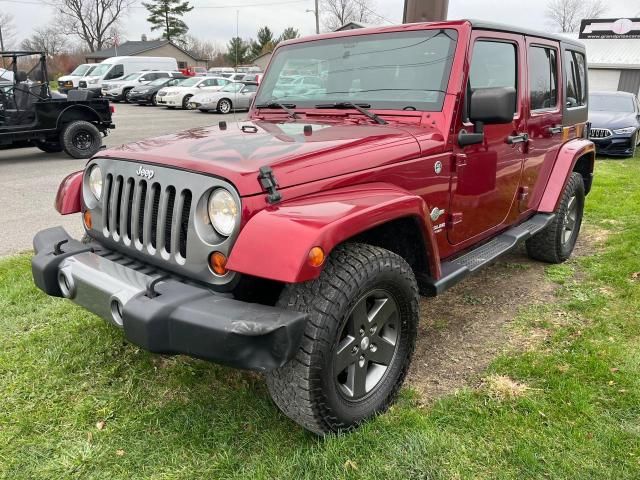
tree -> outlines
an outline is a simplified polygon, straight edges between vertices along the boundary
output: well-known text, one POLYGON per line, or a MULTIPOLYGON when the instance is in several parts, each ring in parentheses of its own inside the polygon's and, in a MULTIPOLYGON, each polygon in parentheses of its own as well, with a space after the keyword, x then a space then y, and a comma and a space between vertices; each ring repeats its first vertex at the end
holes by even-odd
POLYGON ((201 40, 191 35, 186 35, 184 38, 183 48, 197 58, 202 59, 211 60, 217 57, 222 52, 219 46, 213 42, 201 40))
POLYGON ((277 43, 272 31, 266 25, 258 30, 257 35, 257 39, 251 42, 250 57, 252 59, 257 57, 265 53, 270 52, 275 48, 275 44, 277 43))
POLYGON ((376 17, 373 13, 371 0, 322 0, 320 8, 324 26, 327 30, 331 31, 335 30, 343 25, 352 21, 366 23, 375 23, 376 17))
POLYGON ((62 33, 78 37, 92 53, 107 47, 114 42, 114 36, 118 30, 118 24, 121 19, 136 0, 50 0, 57 12, 58 17, 57 22, 62 33))
POLYGON ((10 13, 0 12, 0 31, 2 42, 1 48, 8 49, 12 47, 15 40, 16 32, 14 20, 13 16, 10 13))
POLYGON ((226 55, 228 62, 236 67, 239 65, 246 63, 249 59, 250 53, 249 54, 250 47, 249 43, 244 41, 239 37, 234 37, 229 41, 227 54, 226 55))
POLYGON ((162 29, 163 31, 162 37, 170 41, 184 42, 183 38, 189 30, 188 26, 181 18, 184 14, 190 12, 194 7, 189 5, 189 1, 173 0, 155 0, 151 3, 143 3, 144 7, 150 12, 147 21, 152 24, 151 31, 162 29))
POLYGON ((547 6, 545 15, 552 26, 562 32, 577 32, 580 26, 581 20, 587 18, 596 18, 600 17, 605 13, 606 7, 602 0, 549 0, 547 6))
POLYGON ((277 43, 288 40, 298 38, 300 37, 300 34, 298 30, 292 27, 287 27, 283 32, 279 38, 277 43))
POLYGON ((68 44, 67 37, 60 31, 52 27, 35 28, 33 34, 22 42, 21 48, 25 50, 36 51, 43 51, 49 56, 55 56, 63 52, 68 44))

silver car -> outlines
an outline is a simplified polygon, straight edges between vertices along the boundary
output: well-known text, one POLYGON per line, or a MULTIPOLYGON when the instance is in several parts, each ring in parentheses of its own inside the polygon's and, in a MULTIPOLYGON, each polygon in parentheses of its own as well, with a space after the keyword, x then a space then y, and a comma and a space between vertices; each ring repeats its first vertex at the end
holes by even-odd
POLYGON ((257 90, 257 84, 249 83, 234 82, 227 85, 218 91, 212 92, 204 92, 193 96, 189 101, 189 107, 192 109, 197 109, 203 112, 216 111, 222 114, 227 114, 234 110, 238 110, 249 109, 257 90))

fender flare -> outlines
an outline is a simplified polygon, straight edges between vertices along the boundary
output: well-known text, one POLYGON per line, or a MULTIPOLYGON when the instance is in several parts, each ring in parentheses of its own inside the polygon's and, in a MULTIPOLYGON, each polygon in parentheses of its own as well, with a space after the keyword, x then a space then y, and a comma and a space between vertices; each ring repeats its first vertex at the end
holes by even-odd
POLYGON ((286 283, 297 283, 312 280, 319 276, 323 267, 312 267, 307 261, 310 248, 320 246, 328 256, 335 246, 361 233, 390 221, 408 217, 415 218, 421 228, 431 275, 437 279, 441 275, 438 249, 427 207, 423 199, 407 191, 385 183, 370 183, 332 190, 299 198, 262 210, 250 219, 241 231, 226 265, 229 270, 286 283))
POLYGON ((58 188, 55 200, 55 209, 62 215, 67 215, 81 212, 81 197, 82 193, 83 171, 77 171, 66 176, 62 181, 58 188))
POLYGON ((595 160, 595 146, 591 141, 584 139, 574 139, 564 144, 557 155, 555 163, 541 199, 537 211, 544 213, 551 213, 555 212, 570 175, 574 170, 576 164, 579 159, 585 156, 590 156, 590 173, 592 173, 595 160))
POLYGON ((73 105, 69 106, 62 111, 58 116, 56 120, 56 129, 59 129, 61 125, 61 120, 67 115, 71 113, 79 112, 79 115, 83 116, 82 120, 86 120, 92 122, 96 122, 100 121, 100 117, 98 113, 92 108, 86 105, 73 105), (91 119, 87 118, 91 116, 91 119))

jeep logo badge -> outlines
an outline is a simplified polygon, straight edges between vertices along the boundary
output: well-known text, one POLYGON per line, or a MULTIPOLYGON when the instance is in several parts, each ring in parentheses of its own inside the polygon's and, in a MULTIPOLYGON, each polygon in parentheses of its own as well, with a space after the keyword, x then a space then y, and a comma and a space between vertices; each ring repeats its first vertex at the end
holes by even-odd
POLYGON ((150 169, 146 169, 141 166, 140 166, 136 172, 136 175, 146 178, 150 180, 154 177, 154 171, 150 169))

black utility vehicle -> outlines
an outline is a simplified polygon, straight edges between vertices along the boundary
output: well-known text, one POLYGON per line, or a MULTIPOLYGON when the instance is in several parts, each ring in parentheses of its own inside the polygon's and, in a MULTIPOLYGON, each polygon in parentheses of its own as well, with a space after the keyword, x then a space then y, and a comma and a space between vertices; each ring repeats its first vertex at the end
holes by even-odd
POLYGON ((36 146, 41 150, 49 153, 65 151, 69 155, 75 158, 89 158, 99 151, 102 146, 102 136, 106 136, 109 128, 115 128, 112 122, 112 108, 107 100, 92 98, 92 93, 81 91, 70 91, 68 96, 51 93, 49 86, 45 54, 40 52, 20 51, 0 52, 0 63, 13 72, 12 82, 4 84, 0 90, 0 149, 36 146), (22 69, 30 67, 28 71, 22 69))

